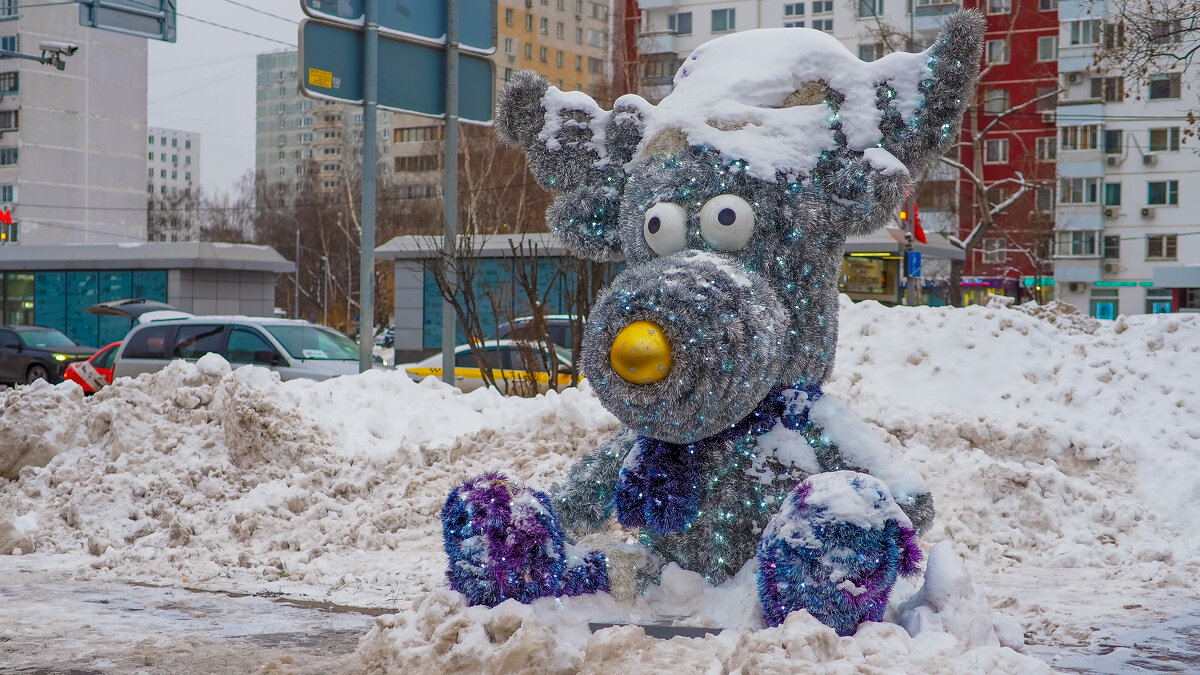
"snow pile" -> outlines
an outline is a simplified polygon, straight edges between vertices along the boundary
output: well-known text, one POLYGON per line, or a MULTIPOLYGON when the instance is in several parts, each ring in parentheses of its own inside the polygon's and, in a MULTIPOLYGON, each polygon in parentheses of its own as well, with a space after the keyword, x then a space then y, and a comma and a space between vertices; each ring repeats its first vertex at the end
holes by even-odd
POLYGON ((32 461, 13 481, 0 480, 0 555, 0 575, 20 563, 67 571, 79 578, 285 594, 394 609, 361 644, 364 668, 407 665, 427 671, 497 672, 512 663, 540 664, 548 672, 623 667, 631 673, 658 670, 861 670, 869 665, 909 672, 1035 672, 1038 664, 1010 649, 1022 639, 1045 645, 1088 644, 1095 626, 1138 612, 1156 611, 1200 578, 1200 550, 1193 537, 1200 455, 1200 317, 1172 315, 1100 323, 1058 307, 889 308, 843 303, 838 367, 826 388, 864 418, 881 443, 915 465, 933 490, 938 516, 922 545, 933 545, 924 582, 898 584, 886 623, 865 625, 853 638, 840 638, 802 613, 775 629, 763 630, 749 570, 721 588, 709 588, 692 573, 671 569, 648 596, 624 603, 607 596, 540 601, 531 607, 467 608, 446 589, 438 512, 453 485, 491 468, 543 490, 564 477, 571 463, 616 427, 586 388, 532 399, 508 399, 482 389, 465 396, 436 382, 412 383, 401 373, 375 372, 323 382, 280 382, 263 368, 237 369, 214 357, 115 384, 86 400, 73 385, 38 385, 0 392, 0 465, 32 461), (646 623, 665 620, 727 629, 716 637, 655 641, 633 626, 589 632, 587 621, 646 623))

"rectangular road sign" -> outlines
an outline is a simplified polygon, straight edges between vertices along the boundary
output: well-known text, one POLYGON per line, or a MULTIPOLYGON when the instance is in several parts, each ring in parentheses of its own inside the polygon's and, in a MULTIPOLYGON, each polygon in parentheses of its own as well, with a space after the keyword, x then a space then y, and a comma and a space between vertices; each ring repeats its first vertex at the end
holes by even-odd
MULTIPOLYGON (((311 96, 361 104, 363 100, 363 65, 364 35, 360 28, 306 19, 301 22, 299 51, 300 61, 299 81, 302 92, 311 96)), ((407 42, 380 34, 378 42, 379 77, 378 82, 378 106, 390 110, 432 116, 445 116, 445 54, 442 47, 407 42)), ((464 53, 459 56, 459 116, 462 121, 484 123, 492 121, 494 76, 492 61, 480 56, 464 53)))
POLYGON ((908 276, 913 277, 921 277, 922 255, 920 251, 910 251, 908 254, 907 266, 908 276))
MULTIPOLYGON (((378 18, 381 36, 392 35, 444 45, 447 32, 447 0, 390 0, 379 3, 378 18)), ((495 39, 495 0, 457 0, 458 28, 458 40, 462 49, 487 53, 494 51, 495 39)), ((364 21, 364 0, 301 0, 302 9, 310 17, 340 24, 362 28, 364 21)))
POLYGON ((80 6, 79 13, 81 26, 98 28, 172 43, 176 41, 176 0, 78 0, 80 6))

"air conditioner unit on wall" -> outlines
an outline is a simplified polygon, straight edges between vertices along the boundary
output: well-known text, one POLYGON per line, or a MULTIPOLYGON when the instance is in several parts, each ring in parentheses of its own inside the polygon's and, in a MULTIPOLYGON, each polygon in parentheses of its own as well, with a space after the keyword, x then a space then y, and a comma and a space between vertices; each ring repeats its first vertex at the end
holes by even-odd
POLYGON ((1082 80, 1082 74, 1078 72, 1071 72, 1067 74, 1067 82, 1070 84, 1079 84, 1082 80))
POLYGON ((1156 165, 1157 161, 1157 156, 1153 154, 1144 154, 1143 157, 1143 164, 1146 166, 1151 166, 1156 165))
POLYGON ((1119 271, 1119 267, 1118 263, 1114 262, 1107 262, 1103 264, 1103 269, 1104 273, 1109 274, 1114 274, 1119 271))
POLYGON ((1151 207, 1145 207, 1141 209, 1141 216, 1144 218, 1153 218, 1155 213, 1155 209, 1151 207))
POLYGON ((1119 166, 1120 157, 1116 155, 1110 155, 1106 157, 1106 164, 1111 167, 1119 166))
POLYGON ((1071 282, 1067 284, 1068 291, 1077 293, 1084 291, 1084 284, 1080 282, 1071 282))
POLYGON ((1104 209, 1104 213, 1105 217, 1112 218, 1116 217, 1118 214, 1118 209, 1109 207, 1104 209))
POLYGON ((1051 124, 1055 123, 1056 117, 1055 112, 1042 112, 1042 119, 1043 123, 1047 124, 1051 124))

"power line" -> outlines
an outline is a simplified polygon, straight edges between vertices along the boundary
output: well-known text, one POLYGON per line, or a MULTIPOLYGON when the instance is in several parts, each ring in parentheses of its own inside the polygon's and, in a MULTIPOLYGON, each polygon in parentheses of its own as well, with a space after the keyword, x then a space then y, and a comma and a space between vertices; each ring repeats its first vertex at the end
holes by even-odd
MULTIPOLYGON (((175 16, 244 35, 294 48, 298 45, 294 43, 276 39, 209 20, 185 14, 177 11, 175 16)), ((28 4, 21 4, 20 9, 79 4, 77 0, 61 0, 57 1, 28 4)), ((230 0, 224 1, 294 24, 297 22, 230 0)), ((136 2, 147 9, 157 10, 160 6, 146 2, 136 2)))
POLYGON ((247 9, 254 12, 273 18, 295 25, 299 22, 292 19, 269 12, 234 0, 224 0, 226 3, 247 9))

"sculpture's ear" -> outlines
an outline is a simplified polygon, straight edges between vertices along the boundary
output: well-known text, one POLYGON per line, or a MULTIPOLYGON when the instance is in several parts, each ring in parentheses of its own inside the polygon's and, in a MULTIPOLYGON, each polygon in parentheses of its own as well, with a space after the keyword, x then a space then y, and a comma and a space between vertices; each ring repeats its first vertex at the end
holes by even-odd
POLYGON ((518 71, 501 91, 496 113, 496 132, 500 140, 523 149, 534 178, 543 187, 558 194, 547 213, 547 222, 572 253, 596 261, 618 260, 623 257, 619 239, 619 205, 626 177, 624 168, 640 141, 649 104, 638 96, 624 96, 618 99, 612 112, 602 110, 591 97, 581 92, 563 92, 549 85, 545 78, 531 71, 518 71))
POLYGON ((879 87, 877 103, 885 114, 880 127, 883 137, 881 146, 902 162, 912 175, 916 175, 927 165, 946 152, 959 136, 963 114, 973 97, 982 53, 986 20, 978 11, 966 10, 950 15, 943 23, 936 42, 928 52, 926 63, 929 74, 916 85, 923 102, 908 120, 903 117, 894 103, 898 97, 885 86, 879 87))

